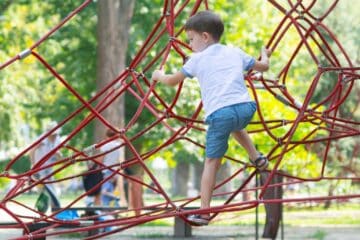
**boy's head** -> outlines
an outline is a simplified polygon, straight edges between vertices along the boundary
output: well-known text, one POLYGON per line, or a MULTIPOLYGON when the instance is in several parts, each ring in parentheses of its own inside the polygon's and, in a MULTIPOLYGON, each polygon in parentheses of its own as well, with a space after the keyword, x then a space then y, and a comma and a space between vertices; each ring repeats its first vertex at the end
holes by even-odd
MULTIPOLYGON (((54 131, 49 135, 48 134, 48 139, 51 141, 55 141, 58 136, 60 135, 61 130, 59 127, 58 129, 54 131)), ((48 132, 49 132, 53 129, 58 126, 58 123, 54 121, 50 122, 47 126, 45 131, 48 132)))
POLYGON ((115 136, 116 134, 116 132, 115 131, 111 129, 107 129, 105 135, 110 138, 111 137, 115 136))
POLYGON ((194 31, 201 34, 205 32, 206 33, 210 34, 214 41, 217 42, 219 41, 223 33, 224 29, 224 25, 220 17, 216 14, 210 11, 201 11, 189 18, 184 27, 185 31, 194 31))

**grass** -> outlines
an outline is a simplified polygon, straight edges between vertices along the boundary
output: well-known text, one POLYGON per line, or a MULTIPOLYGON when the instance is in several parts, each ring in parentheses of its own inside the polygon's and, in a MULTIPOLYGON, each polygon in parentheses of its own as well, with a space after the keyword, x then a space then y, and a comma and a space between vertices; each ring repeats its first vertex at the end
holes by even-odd
MULTIPOLYGON (((285 225, 294 226, 317 226, 340 225, 353 225, 360 226, 360 205, 357 203, 345 203, 347 204, 337 205, 333 204, 331 208, 325 210, 321 207, 294 207, 290 208, 284 207, 283 218, 285 225)), ((255 225, 255 209, 251 209, 249 210, 232 213, 226 213, 219 215, 219 217, 215 219, 215 224, 227 226, 236 225, 255 225)), ((265 223, 265 211, 263 206, 259 206, 259 224, 264 225, 265 223)))
POLYGON ((172 226, 174 223, 174 219, 172 218, 167 218, 165 219, 160 219, 145 223, 145 224, 142 225, 145 226, 152 226, 156 227, 163 226, 172 226))
MULTIPOLYGON (((360 225, 360 204, 357 202, 338 203, 334 202, 329 209, 323 209, 322 205, 311 206, 302 204, 303 205, 284 205, 283 214, 284 224, 292 226, 309 226, 342 225, 360 225)), ((227 226, 236 225, 253 225, 255 222, 255 209, 244 210, 244 211, 229 213, 225 213, 221 214, 215 219, 214 224, 227 226)), ((29 206, 33 207, 38 194, 23 194, 15 199, 18 201, 24 203, 29 206)), ((144 226, 171 226, 175 223, 173 218, 167 218, 165 219, 161 219, 146 223, 144 226)), ((62 196, 61 203, 63 207, 79 194, 67 194, 62 196)), ((263 205, 260 205, 259 210, 259 223, 264 226, 265 223, 265 209, 263 205)), ((83 202, 81 201, 75 205, 82 206, 83 202)), ((220 204, 213 200, 213 205, 220 204)))
POLYGON ((326 232, 322 231, 323 230, 319 230, 317 231, 312 235, 308 237, 316 239, 321 240, 325 239, 326 235, 326 232))
MULTIPOLYGON (((330 208, 326 210, 320 205, 299 204, 295 205, 284 205, 283 211, 284 221, 284 227, 285 231, 290 231, 286 229, 306 229, 308 226, 310 230, 306 232, 301 232, 302 236, 307 239, 322 240, 327 238, 333 234, 326 229, 340 228, 344 227, 357 228, 360 224, 360 204, 356 201, 352 202, 339 203, 333 202, 330 208)), ((255 220, 255 208, 243 211, 219 214, 219 216, 210 224, 214 227, 230 227, 230 229, 241 227, 244 229, 251 229, 251 231, 245 231, 240 234, 239 232, 224 232, 222 236, 231 239, 250 239, 254 236, 255 220)), ((174 224, 174 217, 155 220, 139 226, 139 229, 146 229, 133 233, 129 233, 130 239, 166 239, 173 238, 172 228, 174 224), (169 227, 165 232, 161 227, 169 227), (152 230, 148 231, 149 226, 152 230)), ((18 197, 17 200, 30 206, 33 207, 38 194, 25 194, 18 197)), ((260 235, 265 223, 265 208, 261 204, 258 210, 259 213, 260 235)), ((87 237, 85 232, 83 233, 74 233, 63 235, 66 239, 79 239, 87 237)), ((74 199, 78 194, 61 195, 61 200, 62 206, 74 199)), ((155 201, 157 199, 146 199, 147 203, 155 201)), ((222 203, 215 200, 212 204, 217 205, 222 203)), ((83 202, 81 201, 76 205, 83 206, 83 202)), ((284 234, 288 236, 289 232, 284 234)))
POLYGON ((167 234, 157 233, 150 233, 148 234, 138 234, 137 233, 136 238, 146 238, 146 239, 150 238, 154 238, 159 239, 157 238, 169 239, 169 237, 172 238, 172 234, 166 235, 167 234))
MULTIPOLYGON (((290 226, 308 226, 349 225, 360 226, 360 206, 355 203, 347 204, 340 206, 334 205, 330 208, 326 210, 320 207, 301 207, 288 209, 284 206, 283 220, 284 218, 284 224, 290 226)), ((219 215, 214 221, 213 225, 229 226, 238 225, 253 226, 255 223, 255 209, 232 213, 224 213, 219 215)), ((156 220, 145 224, 142 226, 172 226, 174 222, 173 218, 167 218, 156 220)), ((259 207, 259 225, 265 225, 265 211, 263 207, 259 207)))
POLYGON ((86 235, 86 233, 80 233, 74 232, 76 233, 71 233, 63 234, 63 236, 67 238, 80 239, 84 238, 86 235))

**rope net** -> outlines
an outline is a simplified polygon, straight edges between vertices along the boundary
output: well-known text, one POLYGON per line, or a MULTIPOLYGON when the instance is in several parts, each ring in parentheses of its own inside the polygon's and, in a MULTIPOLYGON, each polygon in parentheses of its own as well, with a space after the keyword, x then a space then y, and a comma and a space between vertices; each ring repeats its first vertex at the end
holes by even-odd
MULTIPOLYGON (((151 70, 166 65, 169 59, 180 59, 184 61, 191 50, 181 36, 183 29, 177 18, 187 9, 191 15, 201 9, 208 9, 208 1, 164 1, 163 12, 153 29, 127 68, 123 71, 110 83, 89 100, 85 100, 56 70, 43 56, 36 51, 37 47, 46 43, 46 39, 61 28, 77 14, 85 9, 92 1, 87 0, 32 46, 1 65, 0 70, 29 56, 35 57, 82 105, 49 132, 23 150, 6 165, 5 170, 0 176, 17 182, 1 200, 0 209, 14 224, 2 225, 1 228, 23 228, 23 236, 16 239, 26 239, 113 227, 111 231, 101 232, 86 239, 93 239, 116 233, 140 224, 159 219, 177 216, 185 220, 188 214, 201 213, 211 213, 211 219, 217 217, 219 213, 240 211, 257 207, 259 204, 341 200, 360 197, 359 193, 298 198, 282 198, 264 199, 267 190, 280 186, 285 187, 298 186, 306 182, 336 181, 341 180, 352 182, 360 180, 356 170, 359 153, 359 141, 352 147, 352 159, 335 159, 351 170, 345 176, 327 171, 329 155, 338 155, 337 142, 344 138, 355 139, 359 134, 359 123, 355 116, 356 105, 350 114, 341 114, 340 110, 350 95, 359 96, 359 86, 355 84, 359 77, 360 67, 355 67, 341 44, 332 32, 323 22, 336 6, 338 1, 334 1, 323 10, 321 15, 316 15, 312 10, 317 1, 306 4, 301 1, 288 1, 285 5, 275 0, 269 0, 266 4, 277 9, 282 18, 267 43, 267 47, 275 53, 289 47, 286 40, 288 31, 294 31, 298 37, 288 56, 287 62, 276 69, 275 77, 267 77, 252 71, 246 73, 247 86, 258 106, 257 115, 249 128, 249 133, 254 136, 263 134, 268 136, 273 140, 261 149, 271 162, 265 181, 259 186, 253 186, 257 171, 247 160, 241 160, 240 156, 225 156, 225 160, 233 162, 239 167, 226 179, 216 185, 214 189, 218 189, 243 175, 246 176, 235 190, 215 193, 223 200, 208 209, 200 209, 191 208, 192 204, 199 200, 199 196, 185 199, 173 199, 146 163, 152 156, 161 155, 163 150, 170 149, 177 142, 200 150, 204 148, 204 142, 194 137, 195 134, 205 135, 205 126, 201 118, 201 99, 192 99, 198 102, 197 107, 191 111, 183 111, 184 104, 181 100, 186 82, 179 85, 173 99, 164 99, 161 92, 157 90, 157 83, 150 81, 151 70), (34 207, 21 202, 18 197, 43 184, 63 183, 90 173, 110 169, 113 173, 102 180, 94 189, 116 175, 121 175, 129 181, 134 181, 142 184, 144 188, 156 193, 160 200, 155 203, 146 203, 138 216, 133 214, 137 209, 115 209, 90 216, 84 216, 71 220, 61 220, 55 216, 63 211, 83 201, 88 192, 84 192, 58 210, 47 213, 40 212, 34 207), (27 154, 50 134, 72 121, 83 111, 89 113, 63 140, 28 171, 21 174, 14 174, 9 170, 21 157, 27 154), (122 129, 113 125, 101 114, 110 104, 125 93, 129 94, 137 105, 136 111, 122 129), (71 146, 69 141, 96 119, 117 133, 114 137, 80 149, 71 146), (132 157, 121 163, 107 166, 95 160, 105 154, 96 150, 110 141, 119 137, 123 143, 111 150, 124 149, 132 153, 132 157), (307 89, 306 95, 296 100, 294 84, 293 65, 297 57, 305 51, 310 61, 302 64, 312 70, 312 77, 302 80, 301 87, 307 89), (319 160, 309 157, 295 162, 302 165, 304 172, 292 174, 281 171, 283 167, 294 163, 294 152, 300 146, 316 152, 319 160), (160 129, 167 133, 162 144, 138 152, 135 142, 150 137, 160 129), (100 168, 84 173, 74 171, 68 176, 54 180, 54 175, 77 164, 91 161, 98 163, 100 168), (141 181, 122 172, 122 170, 137 163, 144 170, 146 181, 141 181), (320 101, 314 102, 314 96, 321 81, 329 81, 330 76, 332 84, 325 97, 320 101), (149 116, 145 127, 139 132, 129 134, 146 110, 149 116), (47 160, 56 152, 65 148, 73 153, 52 163, 47 160), (306 167, 313 161, 317 161, 317 175, 304 174, 306 167), (57 169, 39 180, 33 176, 46 169, 57 169), (259 192, 256 196, 244 201, 237 198, 240 194, 259 192), (29 224, 46 223, 42 229, 31 231, 29 224), (288 118, 278 115, 276 110, 280 108, 291 112, 288 118), (123 217, 91 222, 102 216, 115 216, 119 214, 123 217), (275 175, 281 175, 286 180, 278 184, 272 181, 275 175), (276 99, 277 106, 266 106, 265 99, 276 99), (162 49, 155 54, 149 54, 157 45, 162 49), (77 228, 58 228, 65 225, 73 225, 77 228), (161 39, 167 39, 165 44, 160 45, 161 39), (14 212, 14 206, 22 210, 14 212), (86 221, 91 224, 82 225, 86 221), (324 143, 319 147, 318 142, 324 143)), ((276 62, 276 55, 271 62, 276 62)))

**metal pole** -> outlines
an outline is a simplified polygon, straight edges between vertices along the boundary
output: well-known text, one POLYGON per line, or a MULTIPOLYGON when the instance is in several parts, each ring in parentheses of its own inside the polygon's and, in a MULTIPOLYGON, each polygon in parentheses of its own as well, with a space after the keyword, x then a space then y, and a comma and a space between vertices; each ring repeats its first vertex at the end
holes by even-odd
MULTIPOLYGON (((258 216, 259 212, 258 214, 259 209, 258 211, 258 204, 256 207, 256 212, 255 227, 255 239, 258 240, 259 236, 258 235, 258 227, 259 223, 258 216)), ((258 183, 258 171, 256 170, 257 171, 255 176, 256 186, 255 197, 257 201, 258 199, 258 190, 257 188, 259 184, 258 183)))
MULTIPOLYGON (((280 215, 281 213, 280 217, 281 225, 281 239, 284 240, 284 223, 283 219, 284 221, 283 216, 283 203, 279 203, 281 204, 281 210, 280 215)), ((283 187, 281 190, 283 191, 283 187)))

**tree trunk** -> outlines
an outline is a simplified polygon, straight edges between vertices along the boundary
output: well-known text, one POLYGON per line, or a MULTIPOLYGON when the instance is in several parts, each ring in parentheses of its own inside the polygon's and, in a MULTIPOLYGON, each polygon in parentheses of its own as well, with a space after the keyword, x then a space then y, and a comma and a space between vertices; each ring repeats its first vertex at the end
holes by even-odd
MULTIPOLYGON (((336 183, 331 183, 328 190, 328 196, 330 197, 334 196, 334 192, 336 188, 338 182, 334 182, 336 183)), ((329 209, 331 205, 331 200, 326 200, 324 205, 324 209, 329 209)))
POLYGON ((178 161, 174 171, 172 189, 172 194, 175 196, 187 196, 188 185, 187 185, 189 178, 189 172, 190 166, 188 162, 184 162, 178 161))
MULTIPOLYGON (((216 179, 216 185, 219 184, 229 177, 230 177, 231 173, 231 167, 229 162, 227 160, 225 163, 221 165, 220 169, 218 171, 216 179)), ((231 181, 218 188, 215 192, 214 190, 214 194, 221 193, 230 192, 232 188, 231 183, 231 181)), ((226 195, 223 197, 228 197, 228 195, 226 195)))
MULTIPOLYGON (((131 19, 133 14, 133 10, 135 2, 134 0, 103 0, 98 2, 98 21, 97 32, 98 36, 97 63, 97 91, 99 91, 110 82, 114 80, 125 68, 126 52, 128 44, 128 39, 131 19)), ((123 128, 125 116, 124 109, 124 96, 121 96, 109 105, 101 114, 110 124, 117 128, 123 128)), ((104 139, 105 133, 107 127, 100 121, 96 119, 94 139, 96 143, 104 139)))
MULTIPOLYGON (((200 192, 201 180, 204 164, 203 162, 197 161, 197 162, 193 164, 193 169, 194 173, 193 175, 192 182, 194 189, 200 192)), ((216 179, 216 184, 218 184, 228 178, 231 174, 231 166, 229 162, 225 162, 218 171, 216 179)), ((231 182, 230 182, 220 187, 222 188, 217 189, 214 193, 229 192, 233 189, 232 188, 231 182)))
POLYGON ((193 184, 194 188, 200 192, 201 180, 202 173, 203 169, 204 163, 199 161, 196 161, 194 164, 194 173, 193 184))

